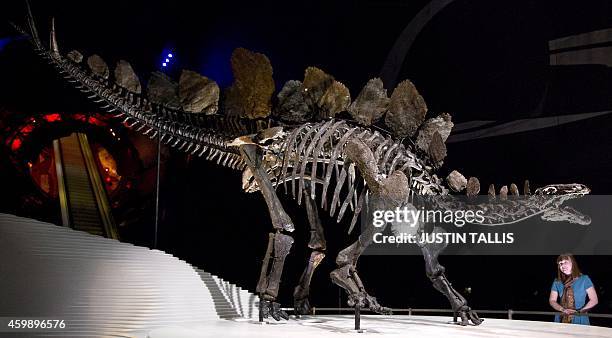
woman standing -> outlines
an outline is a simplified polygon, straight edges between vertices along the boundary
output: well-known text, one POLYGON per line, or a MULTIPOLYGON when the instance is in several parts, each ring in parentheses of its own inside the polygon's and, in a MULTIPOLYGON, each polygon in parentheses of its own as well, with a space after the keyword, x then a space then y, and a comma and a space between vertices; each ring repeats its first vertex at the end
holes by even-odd
POLYGON ((549 303, 553 309, 562 313, 555 316, 555 322, 589 325, 589 317, 583 314, 598 304, 598 299, 596 291, 589 277, 581 273, 576 261, 572 254, 562 254, 557 259, 557 278, 553 283, 550 294, 549 303), (585 301, 588 295, 588 302, 585 301), (558 301, 560 296, 560 304, 558 301))

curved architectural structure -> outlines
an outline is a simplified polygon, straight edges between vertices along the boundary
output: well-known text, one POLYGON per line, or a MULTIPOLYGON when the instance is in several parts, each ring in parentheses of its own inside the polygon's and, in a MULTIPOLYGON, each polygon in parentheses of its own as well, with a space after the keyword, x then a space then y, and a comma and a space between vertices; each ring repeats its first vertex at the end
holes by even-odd
MULTIPOLYGON (((13 317, 18 314, 24 319, 42 318, 64 320, 66 329, 46 330, 44 335, 96 337, 139 337, 156 328, 178 325, 201 324, 224 319, 257 316, 258 301, 255 296, 242 289, 159 250, 153 250, 30 219, 0 213, 0 287, 2 294, 0 305, 0 317, 13 317)), ((6 334, 6 330, 0 330, 0 336, 6 334)))

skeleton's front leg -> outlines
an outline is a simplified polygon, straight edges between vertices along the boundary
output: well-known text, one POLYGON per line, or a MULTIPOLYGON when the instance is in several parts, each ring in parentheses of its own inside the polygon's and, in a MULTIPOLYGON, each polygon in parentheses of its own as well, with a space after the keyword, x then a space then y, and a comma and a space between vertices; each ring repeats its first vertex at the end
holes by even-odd
MULTIPOLYGON (((481 324, 483 320, 479 318, 476 312, 469 307, 466 300, 459 292, 454 289, 444 273, 445 269, 438 261, 438 256, 446 246, 445 242, 441 244, 433 243, 428 243, 420 246, 425 260, 426 274, 433 284, 434 288, 446 296, 454 312, 454 321, 456 321, 457 316, 461 317, 461 325, 468 325, 470 320, 475 325, 481 324)), ((434 232, 445 232, 443 228, 435 227, 434 232)))
POLYGON ((267 248, 263 263, 259 281, 256 290, 260 297, 260 319, 270 316, 277 320, 283 319, 289 319, 287 313, 281 310, 280 304, 275 302, 277 297, 285 259, 288 254, 293 243, 293 239, 289 234, 294 230, 294 226, 291 220, 283 208, 270 180, 261 162, 262 154, 260 154, 257 145, 247 144, 240 147, 241 154, 246 163, 251 170, 268 207, 272 223, 275 233, 270 234, 267 248))
MULTIPOLYGON (((308 246, 312 250, 307 266, 301 276, 299 283, 294 290, 294 307, 296 316, 310 314, 312 310, 311 306, 309 302, 310 286, 311 280, 314 272, 325 256, 326 244, 324 236, 323 229, 317 210, 315 201, 311 199, 310 193, 307 188, 304 193, 305 203, 311 234, 308 246)), ((309 183, 306 187, 309 188, 309 183)))
POLYGON ((278 294, 282 272, 285 260, 293 243, 293 238, 280 232, 269 234, 269 242, 256 290, 260 297, 260 311, 262 319, 271 316, 276 320, 285 319, 289 319, 288 314, 282 310, 279 303, 275 302, 278 294))

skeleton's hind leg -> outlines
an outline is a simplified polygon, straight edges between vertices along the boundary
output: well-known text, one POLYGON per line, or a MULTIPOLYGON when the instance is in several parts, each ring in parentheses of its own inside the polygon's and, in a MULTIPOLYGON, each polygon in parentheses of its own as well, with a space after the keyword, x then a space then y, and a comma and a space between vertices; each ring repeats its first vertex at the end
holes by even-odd
MULTIPOLYGON (((467 301, 459 292, 454 289, 444 273, 445 269, 438 261, 438 257, 447 244, 427 243, 422 246, 421 249, 425 260, 426 274, 433 284, 434 288, 446 296, 454 312, 454 316, 455 322, 458 315, 461 319, 461 325, 468 325, 470 320, 475 325, 479 325, 483 320, 478 317, 477 313, 468 306, 467 301)), ((436 227, 433 232, 445 232, 442 228, 436 227)))
POLYGON ((360 235, 358 240, 348 247, 342 250, 337 256, 336 261, 338 268, 329 274, 333 282, 347 291, 348 295, 348 305, 352 307, 356 305, 362 308, 368 308, 375 312, 385 314, 391 314, 391 309, 382 306, 377 302, 376 298, 368 294, 358 274, 356 266, 360 256, 371 242, 374 231, 374 226, 368 226, 364 232, 360 235))
POLYGON ((323 259, 325 257, 326 243, 324 236, 323 229, 317 210, 315 201, 311 199, 309 189, 305 189, 304 194, 307 214, 310 227, 310 240, 308 246, 312 250, 307 266, 301 276, 299 283, 294 290, 294 307, 296 316, 304 314, 311 314, 311 306, 309 301, 310 285, 311 279, 315 270, 323 259))
MULTIPOLYGON (((409 189, 408 180, 402 172, 397 171, 385 178, 378 174, 377 161, 368 146, 358 139, 351 139, 345 149, 347 160, 355 163, 361 175, 366 181, 371 192, 370 205, 367 206, 366 210, 393 210, 401 205, 407 200, 409 189)), ((381 306, 376 299, 368 294, 357 272, 356 266, 359 257, 373 240, 373 235, 379 230, 374 228, 372 220, 372 213, 368 212, 360 217, 366 217, 365 226, 357 241, 339 253, 336 260, 337 268, 330 275, 334 283, 345 289, 349 294, 348 306, 356 305, 380 313, 390 313, 390 309, 381 306)))
POLYGON ((270 234, 267 250, 263 263, 259 281, 256 290, 260 297, 260 310, 263 318, 270 316, 277 320, 290 318, 281 308, 279 304, 275 302, 278 294, 281 277, 285 259, 288 254, 293 243, 293 238, 288 234, 294 230, 293 223, 283 208, 270 180, 270 179, 261 164, 261 157, 256 146, 252 145, 245 145, 240 148, 242 157, 250 168, 264 198, 268 207, 271 219, 275 232, 270 234))

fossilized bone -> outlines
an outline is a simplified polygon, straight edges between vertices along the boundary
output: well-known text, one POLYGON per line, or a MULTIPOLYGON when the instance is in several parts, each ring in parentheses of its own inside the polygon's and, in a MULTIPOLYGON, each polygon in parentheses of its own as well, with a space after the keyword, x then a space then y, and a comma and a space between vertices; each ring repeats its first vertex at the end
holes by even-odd
MULTIPOLYGON (((293 243, 293 222, 284 209, 276 192, 280 185, 297 199, 298 204, 305 203, 311 230, 309 246, 312 250, 308 263, 294 292, 294 305, 297 315, 311 312, 308 297, 311 277, 325 255, 326 244, 317 209, 318 205, 340 221, 346 212, 352 213, 350 232, 361 215, 361 233, 357 241, 340 252, 336 259, 337 269, 330 273, 331 280, 349 293, 349 306, 357 305, 381 313, 391 312, 368 293, 357 271, 358 258, 373 240, 372 211, 395 208, 415 202, 415 196, 448 196, 448 186, 434 173, 445 157, 444 141, 450 132, 448 115, 424 121, 426 110, 424 101, 410 82, 403 82, 388 99, 379 79, 371 80, 352 104, 347 89, 324 72, 312 67, 307 69, 304 83, 290 80, 279 94, 279 103, 272 117, 267 116, 270 98, 262 97, 270 93, 268 80, 259 88, 260 75, 249 77, 248 68, 233 59, 238 80, 229 91, 226 107, 227 115, 216 114, 217 102, 208 102, 200 114, 192 113, 151 100, 140 92, 140 86, 125 88, 127 81, 112 82, 99 57, 92 59, 89 71, 80 65, 81 55, 73 50, 66 58, 60 54, 54 28, 51 29, 51 42, 48 51, 41 43, 28 6, 28 32, 15 24, 16 29, 29 38, 38 54, 49 61, 65 79, 109 112, 116 114, 126 126, 180 150, 237 170, 243 170, 243 187, 246 192, 260 191, 266 201, 274 231, 270 236, 257 288, 263 315, 279 319, 289 317, 276 302, 284 261, 293 243), (369 124, 383 117, 385 110, 396 136, 369 124), (362 123, 333 118, 337 112, 347 111, 362 123), (407 122, 402 116, 407 113, 416 116, 407 122), (424 130, 435 131, 426 135, 424 130)), ((486 224, 503 224, 539 215, 548 220, 567 220, 585 224, 590 220, 573 209, 560 207, 566 199, 581 196, 590 191, 584 185, 553 185, 537 190, 536 194, 520 201, 500 197, 499 202, 486 205, 466 205, 450 197, 434 200, 440 208, 491 208, 486 224), (547 193, 561 196, 555 199, 542 199, 547 193)), ((434 287, 447 297, 456 316, 460 316, 462 325, 482 323, 477 315, 468 305, 464 297, 452 287, 437 259, 444 246, 424 243, 421 248, 426 264, 426 272, 434 287)), ((242 49, 236 58, 266 75, 268 59, 242 49)), ((478 194, 479 182, 471 178, 466 184, 468 196, 478 194)), ((206 82, 208 90, 216 90, 206 82)))

